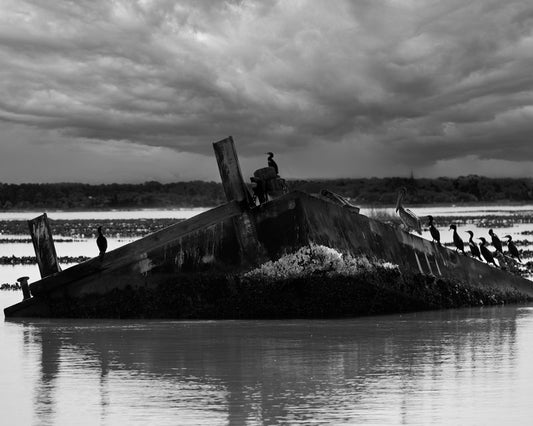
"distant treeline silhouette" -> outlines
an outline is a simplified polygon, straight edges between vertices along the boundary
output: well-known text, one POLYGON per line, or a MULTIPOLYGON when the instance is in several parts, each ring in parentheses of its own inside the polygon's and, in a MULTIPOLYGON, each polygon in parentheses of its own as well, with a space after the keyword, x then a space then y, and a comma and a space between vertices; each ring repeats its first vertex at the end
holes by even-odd
POLYGON ((36 184, 32 183, 18 184, 0 184, 0 209, 5 210, 13 210, 43 208, 64 210, 73 209, 114 209, 147 208, 200 207, 217 205, 226 202, 221 183, 198 181, 192 181, 163 184, 155 181, 138 184, 103 184, 95 185, 79 183, 54 183, 36 184))
MULTIPOLYGON (((141 184, 108 184, 94 185, 79 183, 13 184, 0 184, 0 207, 3 211, 30 209, 112 209, 145 208, 207 207, 221 204, 226 201, 221 183, 194 181, 170 183, 164 184, 152 181, 141 184)), ((391 205, 395 203, 398 188, 405 186, 408 191, 406 204, 494 203, 499 202, 533 202, 533 178, 490 178, 474 175, 455 178, 444 177, 435 179, 423 178, 418 179, 394 177, 388 178, 364 178, 289 180, 287 184, 291 190, 297 189, 312 193, 318 193, 323 189, 327 189, 349 198, 359 205, 391 205)))
POLYGON ((314 193, 325 187, 334 192, 352 199, 356 204, 365 205, 390 205, 395 204, 399 187, 407 187, 406 204, 442 204, 475 203, 518 202, 533 202, 533 178, 491 178, 475 175, 469 175, 456 178, 443 177, 431 179, 427 178, 403 178, 399 177, 381 178, 376 178, 293 181, 288 183, 291 189, 301 189, 307 192, 314 193))

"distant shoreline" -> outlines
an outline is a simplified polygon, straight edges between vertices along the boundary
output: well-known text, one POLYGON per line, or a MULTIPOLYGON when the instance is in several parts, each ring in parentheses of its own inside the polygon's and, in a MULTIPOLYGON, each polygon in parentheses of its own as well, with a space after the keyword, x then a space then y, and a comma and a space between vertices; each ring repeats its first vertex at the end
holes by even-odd
MULTIPOLYGON (((167 207, 169 206, 160 207, 138 208, 115 208, 83 209, 79 208, 65 209, 39 209, 35 208, 16 210, 4 210, 0 209, 0 214, 4 213, 15 214, 19 213, 23 214, 32 213, 38 214, 47 213, 72 213, 95 212, 136 212, 165 211, 171 212, 188 211, 204 211, 216 207, 216 205, 211 206, 167 207)), ((413 203, 409 205, 419 208, 426 208, 455 207, 459 208, 470 207, 489 207, 493 206, 510 207, 517 207, 533 206, 533 201, 511 202, 513 201, 505 201, 480 202, 458 203, 427 203, 417 204, 413 203)), ((359 208, 368 210, 375 209, 395 209, 395 204, 356 204, 359 208)))
MULTIPOLYGON (((77 183, 39 184, 10 184, 0 183, 0 212, 55 211, 117 211, 207 208, 225 203, 226 199, 222 185, 216 182, 191 181, 165 184, 157 182, 147 182, 143 184, 113 184, 93 185, 77 183)), ((395 205, 399 188, 406 187, 407 193, 404 204, 408 206, 455 206, 460 207, 486 205, 506 205, 511 206, 533 204, 533 178, 489 178, 473 175, 454 178, 421 179, 407 178, 367 178, 298 180, 294 179, 287 180, 288 190, 298 190, 315 195, 325 189, 349 199, 356 205, 365 208, 389 208, 395 205)))

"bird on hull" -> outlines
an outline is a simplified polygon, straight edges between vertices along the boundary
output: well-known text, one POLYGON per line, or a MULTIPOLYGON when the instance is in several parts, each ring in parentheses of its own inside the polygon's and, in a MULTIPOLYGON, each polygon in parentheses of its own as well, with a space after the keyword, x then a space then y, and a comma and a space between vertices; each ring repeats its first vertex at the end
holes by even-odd
POLYGON ((99 251, 99 256, 100 260, 102 260, 107 249, 107 240, 105 236, 103 234, 101 225, 97 228, 98 234, 97 240, 96 240, 99 251))
POLYGON ((406 195, 407 191, 405 187, 403 187, 399 190, 398 194, 396 206, 396 210, 403 224, 408 231, 411 229, 422 235, 421 222, 420 218, 410 210, 404 208, 402 202, 406 195))
POLYGON ((485 238, 483 237, 478 238, 481 240, 480 249, 481 254, 487 263, 491 263, 495 266, 497 267, 498 266, 495 261, 493 255, 490 251, 486 246, 487 242, 485 238))
POLYGON ((279 175, 279 169, 277 164, 274 159, 273 160, 274 154, 271 152, 267 152, 268 158, 267 156, 267 161, 268 167, 271 167, 275 169, 276 175, 279 175))
POLYGON ((489 235, 491 236, 492 244, 495 248, 497 252, 501 253, 503 256, 503 250, 502 243, 498 236, 496 235, 492 229, 489 229, 489 235))
POLYGON ((510 256, 517 259, 521 264, 522 262, 520 256, 520 254, 510 235, 506 235, 505 238, 508 238, 507 244, 508 250, 510 256))
POLYGON ((457 251, 461 250, 460 251, 464 254, 466 255, 466 254, 464 250, 464 243, 461 237, 458 235, 456 226, 457 225, 453 224, 448 228, 453 231, 453 241, 457 251))
POLYGON ((472 257, 477 258, 482 261, 481 254, 479 248, 475 242, 473 240, 473 235, 474 235, 472 231, 465 231, 470 235, 469 240, 469 246, 472 257))
POLYGON ((432 237, 433 241, 438 243, 438 245, 441 245, 440 238, 440 233, 433 223, 434 220, 432 216, 430 215, 427 216, 427 217, 429 221, 429 230, 432 237))

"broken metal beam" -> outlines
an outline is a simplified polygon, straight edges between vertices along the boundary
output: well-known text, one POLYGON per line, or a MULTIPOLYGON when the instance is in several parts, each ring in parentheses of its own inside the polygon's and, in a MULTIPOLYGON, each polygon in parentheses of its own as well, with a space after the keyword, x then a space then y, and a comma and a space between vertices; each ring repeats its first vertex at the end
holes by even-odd
POLYGON ((43 278, 61 271, 56 252, 50 227, 46 213, 28 221, 29 229, 35 252, 36 258, 39 268, 42 279, 43 278))

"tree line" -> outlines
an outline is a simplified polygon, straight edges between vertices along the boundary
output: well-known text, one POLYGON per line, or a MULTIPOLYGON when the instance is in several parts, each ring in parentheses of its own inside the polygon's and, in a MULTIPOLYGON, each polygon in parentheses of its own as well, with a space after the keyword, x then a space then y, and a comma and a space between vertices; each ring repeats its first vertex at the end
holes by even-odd
POLYGON ((223 203, 225 199, 221 184, 213 182, 197 181, 180 182, 164 184, 154 181, 138 184, 103 184, 95 185, 80 183, 49 183, 37 184, 33 183, 15 184, 0 183, 0 208, 5 211, 11 210, 38 209, 52 209, 65 210, 76 209, 85 210, 145 208, 201 207, 217 205, 223 203))
MULTIPOLYGON (((221 183, 200 181, 177 182, 164 184, 153 181, 140 184, 105 184, 95 185, 79 183, 37 183, 14 184, 0 183, 0 209, 4 211, 31 209, 56 209, 61 210, 153 208, 204 207, 216 206, 226 201, 221 183)), ((395 177, 387 178, 364 178, 293 180, 286 181, 290 190, 300 190, 311 193, 318 193, 323 189, 328 189, 352 200, 358 205, 394 205, 397 191, 402 186, 407 188, 408 195, 405 203, 416 204, 495 203, 500 202, 533 202, 533 178, 489 178, 476 175, 469 175, 456 178, 419 178, 421 179, 395 177)))
POLYGON ((313 193, 318 192, 323 187, 353 200, 355 204, 366 205, 393 205, 396 201, 399 188, 406 187, 407 191, 406 204, 448 204, 529 202, 533 201, 533 178, 491 178, 475 175, 469 175, 455 178, 442 177, 438 178, 403 178, 399 177, 379 178, 346 179, 294 181, 289 186, 313 193))

